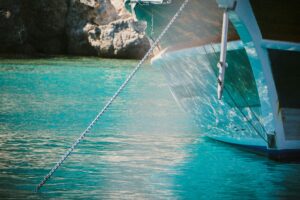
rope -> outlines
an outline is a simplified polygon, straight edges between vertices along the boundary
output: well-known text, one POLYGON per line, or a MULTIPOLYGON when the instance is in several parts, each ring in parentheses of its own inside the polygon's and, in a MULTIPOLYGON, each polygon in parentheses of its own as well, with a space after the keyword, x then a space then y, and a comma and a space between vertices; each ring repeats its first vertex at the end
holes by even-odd
POLYGON ((183 10, 189 1, 190 0, 185 0, 176 13, 156 40, 151 46, 151 47, 137 65, 131 73, 124 82, 115 93, 103 108, 97 115, 94 119, 88 126, 81 134, 80 136, 67 151, 62 157, 49 172, 37 186, 36 188, 36 192, 38 192, 42 186, 46 183, 53 174, 63 163, 70 155, 80 142, 83 140, 87 133, 89 133, 93 127, 100 118, 107 110, 109 107, 122 91, 140 68, 146 60, 150 55, 154 49, 158 44, 162 38, 166 33, 178 17, 179 15, 183 10))

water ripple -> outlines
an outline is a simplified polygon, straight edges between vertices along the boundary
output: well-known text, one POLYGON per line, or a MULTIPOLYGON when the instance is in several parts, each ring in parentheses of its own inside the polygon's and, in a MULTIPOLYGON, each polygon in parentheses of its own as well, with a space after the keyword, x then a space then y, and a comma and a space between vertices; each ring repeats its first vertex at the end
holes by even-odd
POLYGON ((147 66, 143 69, 125 90, 86 138, 43 188, 41 193, 33 193, 35 186, 85 128, 126 77, 136 63, 135 61, 90 59, 83 58, 73 59, 58 58, 49 60, 45 59, 35 60, 2 60, 0 64, 0 192, 0 198, 33 199, 195 199, 203 198, 220 199, 240 199, 241 195, 250 199, 263 198, 299 197, 300 167, 296 164, 281 165, 252 154, 245 153, 227 146, 203 139, 194 124, 177 106, 170 94, 163 77, 159 72, 147 66))

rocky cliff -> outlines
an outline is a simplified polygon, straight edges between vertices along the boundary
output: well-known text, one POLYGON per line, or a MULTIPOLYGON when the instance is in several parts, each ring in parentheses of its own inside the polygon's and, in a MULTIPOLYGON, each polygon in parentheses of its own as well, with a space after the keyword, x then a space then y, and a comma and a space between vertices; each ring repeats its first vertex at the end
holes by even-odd
POLYGON ((149 48, 150 44, 144 32, 145 26, 142 22, 135 22, 130 14, 123 9, 123 0, 0 0, 0 54, 7 54, 47 55, 77 55, 106 57, 125 58, 141 58, 149 48))

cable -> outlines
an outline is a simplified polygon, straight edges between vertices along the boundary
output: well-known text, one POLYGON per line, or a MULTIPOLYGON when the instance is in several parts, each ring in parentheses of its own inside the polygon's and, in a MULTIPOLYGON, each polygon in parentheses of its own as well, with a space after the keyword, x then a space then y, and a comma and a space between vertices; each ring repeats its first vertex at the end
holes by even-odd
POLYGON ((137 65, 131 73, 119 88, 112 97, 94 119, 88 126, 81 134, 80 136, 67 151, 62 157, 49 172, 37 186, 36 191, 37 193, 40 189, 49 179, 54 173, 70 155, 80 142, 83 140, 87 133, 89 133, 93 127, 100 118, 107 110, 109 107, 122 91, 127 85, 141 67, 146 60, 151 54, 154 49, 158 44, 162 38, 166 33, 178 17, 181 12, 182 12, 189 0, 185 0, 181 6, 173 17, 162 32, 142 59, 137 65))

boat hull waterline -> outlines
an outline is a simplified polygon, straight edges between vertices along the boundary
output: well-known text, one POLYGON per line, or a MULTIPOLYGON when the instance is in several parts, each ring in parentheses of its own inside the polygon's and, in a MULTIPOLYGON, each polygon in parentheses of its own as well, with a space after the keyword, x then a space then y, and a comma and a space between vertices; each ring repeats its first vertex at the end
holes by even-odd
MULTIPOLYGON (((190 4, 174 26, 169 32, 167 37, 161 44, 162 51, 152 59, 152 65, 160 69, 164 74, 174 97, 180 107, 193 116, 203 134, 215 140, 231 144, 266 155, 273 159, 281 160, 300 159, 300 126, 300 111, 297 104, 284 105, 279 96, 281 92, 274 81, 276 74, 272 73, 273 66, 269 54, 270 48, 286 52, 287 51, 300 52, 300 46, 298 42, 274 41, 263 38, 251 6, 257 0, 247 1, 233 0, 225 1, 221 0, 213 1, 204 0, 200 2, 191 0, 190 4), (229 12, 229 23, 227 53, 227 64, 224 89, 222 99, 218 100, 217 91, 217 78, 219 74, 218 64, 221 50, 222 14, 224 10, 229 12), (289 123, 285 121, 288 117, 289 123)), ((151 29, 148 34, 155 38, 154 28, 158 33, 163 27, 163 22, 158 22, 159 15, 165 20, 172 15, 172 10, 180 5, 180 1, 175 0, 170 4, 152 4, 148 2, 144 5, 140 4, 136 6, 135 11, 138 20, 146 20, 147 24, 151 24, 151 29)), ((286 62, 283 57, 280 62, 286 62)), ((296 60, 296 65, 300 63, 296 60)))

